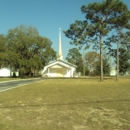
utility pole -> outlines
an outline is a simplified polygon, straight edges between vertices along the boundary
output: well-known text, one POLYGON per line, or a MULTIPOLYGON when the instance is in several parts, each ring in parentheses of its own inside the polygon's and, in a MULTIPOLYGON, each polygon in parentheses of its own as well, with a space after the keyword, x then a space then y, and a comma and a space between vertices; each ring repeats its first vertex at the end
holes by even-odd
POLYGON ((103 79, 103 55, 102 57, 103 53, 103 47, 102 36, 102 32, 100 35, 100 68, 101 68, 100 72, 101 70, 100 75, 100 80, 102 83, 103 79))
POLYGON ((85 76, 85 53, 84 55, 85 48, 83 48, 83 76, 85 76))

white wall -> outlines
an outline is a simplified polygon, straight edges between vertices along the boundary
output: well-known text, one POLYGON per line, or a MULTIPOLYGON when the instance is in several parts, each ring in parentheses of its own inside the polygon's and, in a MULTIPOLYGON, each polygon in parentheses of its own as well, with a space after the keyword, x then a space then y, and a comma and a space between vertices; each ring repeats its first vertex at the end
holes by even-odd
POLYGON ((73 77, 73 73, 75 70, 76 69, 72 67, 71 69, 65 68, 49 68, 49 71, 48 69, 44 72, 43 76, 52 77, 58 77, 57 72, 58 69, 62 69, 62 72, 63 76, 61 77, 73 77))
POLYGON ((70 70, 66 68, 63 68, 63 77, 70 77, 70 70))
POLYGON ((0 77, 10 77, 11 75, 11 70, 8 68, 1 68, 0 71, 0 77))
POLYGON ((110 71, 110 76, 116 76, 116 69, 115 68, 111 68, 110 71))

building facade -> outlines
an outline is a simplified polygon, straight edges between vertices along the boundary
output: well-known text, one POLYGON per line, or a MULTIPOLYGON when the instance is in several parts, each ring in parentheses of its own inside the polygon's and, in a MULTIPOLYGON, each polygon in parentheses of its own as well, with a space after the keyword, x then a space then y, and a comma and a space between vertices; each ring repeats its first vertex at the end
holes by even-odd
POLYGON ((42 76, 45 77, 43 76, 52 77, 73 77, 76 70, 76 65, 74 65, 63 60, 62 49, 61 34, 61 29, 59 29, 59 48, 57 58, 57 60, 50 63, 46 66, 45 66, 43 71, 42 72, 42 76))

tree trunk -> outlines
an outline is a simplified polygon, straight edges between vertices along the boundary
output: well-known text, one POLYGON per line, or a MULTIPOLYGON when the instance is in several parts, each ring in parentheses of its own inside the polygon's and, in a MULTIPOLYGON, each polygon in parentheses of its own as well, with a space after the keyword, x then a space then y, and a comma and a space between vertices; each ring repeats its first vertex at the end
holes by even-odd
POLYGON ((83 76, 85 76, 85 55, 84 54, 85 48, 83 48, 83 76))
POLYGON ((120 80, 119 79, 119 48, 120 40, 119 38, 117 45, 117 63, 116 76, 116 81, 120 80))
POLYGON ((102 34, 100 34, 100 71, 101 69, 100 74, 100 81, 103 81, 103 61, 102 52, 103 48, 102 45, 103 47, 102 40, 102 34))
POLYGON ((120 80, 119 79, 119 54, 120 42, 120 38, 122 33, 120 28, 118 31, 119 32, 119 36, 117 46, 117 67, 116 74, 117 72, 116 77, 116 81, 120 80))

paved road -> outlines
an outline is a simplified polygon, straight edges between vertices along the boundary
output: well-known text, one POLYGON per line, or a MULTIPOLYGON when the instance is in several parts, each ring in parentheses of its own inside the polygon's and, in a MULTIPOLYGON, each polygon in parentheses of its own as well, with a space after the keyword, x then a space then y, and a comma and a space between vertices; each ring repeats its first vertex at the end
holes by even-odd
POLYGON ((4 91, 17 87, 21 86, 32 83, 44 80, 40 78, 34 78, 32 79, 23 79, 10 81, 0 82, 0 92, 4 91))

